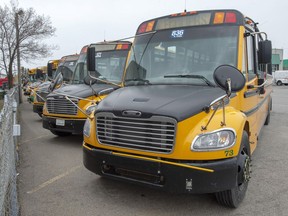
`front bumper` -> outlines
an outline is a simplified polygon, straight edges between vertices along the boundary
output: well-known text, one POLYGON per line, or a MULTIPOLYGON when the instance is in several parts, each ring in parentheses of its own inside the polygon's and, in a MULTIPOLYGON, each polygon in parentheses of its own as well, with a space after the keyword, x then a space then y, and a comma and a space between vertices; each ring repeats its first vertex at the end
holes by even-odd
POLYGON ((45 105, 39 104, 33 104, 33 112, 37 113, 41 115, 42 115, 43 111, 43 106, 45 105))
POLYGON ((214 170, 214 172, 209 172, 158 162, 147 160, 142 158, 138 159, 127 156, 122 156, 116 155, 111 151, 94 148, 90 145, 84 143, 83 149, 83 162, 85 167, 89 170, 99 175, 134 183, 148 186, 171 192, 180 193, 189 193, 193 194, 206 193, 212 193, 227 190, 236 187, 237 175, 237 157, 222 160, 214 161, 201 162, 177 161, 177 164, 180 164, 200 167, 214 170), (88 148, 84 147, 86 144, 88 148))
POLYGON ((83 134, 83 129, 86 119, 67 119, 61 118, 49 117, 42 115, 42 124, 43 128, 47 129, 51 131, 68 132, 74 134, 83 134), (64 121, 64 125, 57 125, 56 123, 57 119, 65 120, 64 121))

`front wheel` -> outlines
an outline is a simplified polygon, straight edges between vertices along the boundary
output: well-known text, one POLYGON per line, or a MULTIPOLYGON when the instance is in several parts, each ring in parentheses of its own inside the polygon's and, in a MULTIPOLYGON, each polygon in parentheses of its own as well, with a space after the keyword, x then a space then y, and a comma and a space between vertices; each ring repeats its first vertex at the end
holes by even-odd
POLYGON ((283 85, 282 84, 282 82, 281 81, 277 81, 276 85, 277 84, 279 86, 283 85))
POLYGON ((248 135, 246 131, 244 131, 242 137, 241 145, 240 150, 238 156, 237 164, 238 172, 236 181, 236 187, 232 188, 232 189, 215 193, 216 197, 217 200, 219 204, 232 208, 237 208, 244 198, 248 187, 248 183, 250 178, 250 174, 251 158, 249 140, 248 135))

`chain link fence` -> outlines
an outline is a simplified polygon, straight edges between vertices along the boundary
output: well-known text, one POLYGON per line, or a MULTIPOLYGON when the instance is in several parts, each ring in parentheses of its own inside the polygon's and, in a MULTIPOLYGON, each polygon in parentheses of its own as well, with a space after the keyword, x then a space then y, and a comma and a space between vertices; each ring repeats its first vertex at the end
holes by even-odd
POLYGON ((17 174, 16 167, 18 158, 17 153, 17 137, 14 135, 20 135, 20 127, 17 123, 17 109, 19 102, 19 97, 18 93, 17 88, 9 90, 4 98, 4 104, 0 114, 0 216, 13 216, 19 215, 19 205, 17 191, 17 174))

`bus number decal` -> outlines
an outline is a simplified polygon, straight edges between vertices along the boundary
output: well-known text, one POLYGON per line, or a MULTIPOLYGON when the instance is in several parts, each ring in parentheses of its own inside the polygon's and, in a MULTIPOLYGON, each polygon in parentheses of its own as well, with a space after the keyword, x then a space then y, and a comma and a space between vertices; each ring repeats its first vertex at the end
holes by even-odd
POLYGON ((101 58, 102 54, 103 53, 99 52, 96 54, 96 58, 101 58))
POLYGON ((235 155, 234 154, 233 150, 226 150, 225 153, 226 158, 227 157, 235 155))
POLYGON ((171 34, 171 37, 174 38, 182 38, 184 34, 184 30, 173 30, 171 34))

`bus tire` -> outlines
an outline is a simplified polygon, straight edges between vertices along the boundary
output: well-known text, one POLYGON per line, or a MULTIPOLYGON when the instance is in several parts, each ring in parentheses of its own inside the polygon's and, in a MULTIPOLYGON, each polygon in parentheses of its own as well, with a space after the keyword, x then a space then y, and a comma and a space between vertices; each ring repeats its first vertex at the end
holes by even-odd
POLYGON ((59 136, 68 136, 72 134, 73 133, 67 132, 55 131, 51 131, 52 134, 59 136))
POLYGON ((238 173, 236 181, 237 181, 237 186, 228 190, 215 193, 216 198, 219 204, 232 208, 237 208, 244 198, 248 187, 248 183, 250 178, 250 173, 251 157, 249 141, 248 135, 246 131, 244 131, 242 137, 241 145, 237 160, 238 166, 238 173))
POLYGON ((277 86, 281 86, 282 84, 282 82, 281 81, 277 81, 276 85, 277 83, 277 86))

